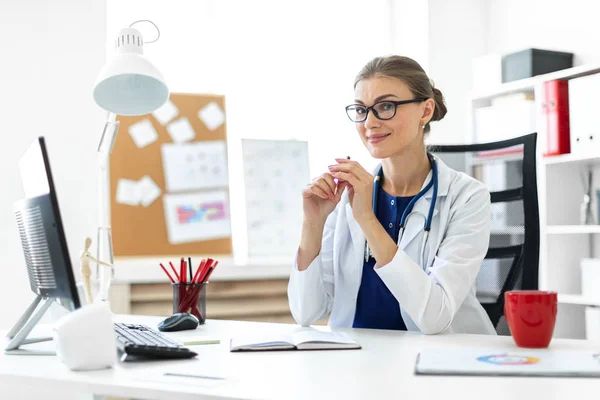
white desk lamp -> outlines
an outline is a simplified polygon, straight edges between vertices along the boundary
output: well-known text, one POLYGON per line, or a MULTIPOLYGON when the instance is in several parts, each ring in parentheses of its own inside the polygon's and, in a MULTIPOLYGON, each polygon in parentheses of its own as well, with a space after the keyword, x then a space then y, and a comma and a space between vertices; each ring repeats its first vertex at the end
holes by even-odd
POLYGON ((100 264, 114 265, 110 216, 109 160, 119 124, 116 120, 116 115, 133 116, 148 114, 162 106, 167 100, 169 96, 169 90, 162 76, 156 67, 147 59, 143 55, 143 47, 144 43, 141 32, 130 27, 139 22, 148 22, 154 25, 158 32, 156 40, 147 43, 155 42, 160 36, 160 32, 153 22, 146 20, 141 20, 120 31, 115 40, 115 53, 107 62, 101 70, 94 87, 93 96, 96 103, 108 112, 108 116, 98 148, 99 178, 99 224, 97 234, 97 259, 103 263, 97 263, 96 274, 100 281, 97 301, 107 301, 110 282, 114 272, 113 268, 102 268, 100 264))

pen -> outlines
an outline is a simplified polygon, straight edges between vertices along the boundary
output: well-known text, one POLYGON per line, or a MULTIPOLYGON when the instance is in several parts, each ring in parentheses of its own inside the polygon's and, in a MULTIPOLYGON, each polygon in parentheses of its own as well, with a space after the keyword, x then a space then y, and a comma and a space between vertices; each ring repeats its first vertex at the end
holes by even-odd
MULTIPOLYGON (((334 182, 336 185, 335 192, 333 193, 337 194, 337 184, 339 183, 340 179, 336 178, 334 178, 334 182)), ((350 160, 350 156, 347 156, 346 159, 349 160, 350 160)))
POLYGON ((173 283, 175 283, 174 279, 171 276, 167 270, 161 262, 160 265, 160 266, 171 281, 173 283))
POLYGON ((186 282, 185 272, 185 268, 184 264, 185 262, 183 257, 181 257, 180 262, 180 274, 181 280, 179 281, 183 284, 187 283, 186 282))
POLYGON ((212 274, 216 268, 218 264, 218 262, 217 260, 211 270, 207 273, 207 277, 206 275, 204 282, 208 282, 209 279, 212 274))
POLYGON ((213 260, 209 258, 206 263, 203 269, 200 273, 197 280, 197 283, 202 283, 204 282, 204 278, 211 267, 213 262, 213 260))
POLYGON ((169 262, 169 264, 178 282, 179 281, 181 280, 179 275, 178 275, 176 270, 173 265, 172 262, 169 262))
POLYGON ((198 266, 198 270, 197 268, 195 275, 194 273, 194 279, 192 279, 192 283, 198 283, 198 279, 200 276, 200 274, 204 268, 204 267, 206 264, 206 260, 202 260, 198 266))
POLYGON ((190 283, 194 283, 192 281, 193 275, 192 270, 192 266, 191 257, 188 257, 188 263, 189 275, 190 283))

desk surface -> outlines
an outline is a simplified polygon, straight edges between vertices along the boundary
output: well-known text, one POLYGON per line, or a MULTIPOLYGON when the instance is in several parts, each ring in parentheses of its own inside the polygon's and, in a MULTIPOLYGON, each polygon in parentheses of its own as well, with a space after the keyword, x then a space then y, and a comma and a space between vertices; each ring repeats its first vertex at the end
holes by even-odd
MULTIPOLYGON (((349 399, 390 398, 483 399, 516 399, 597 398, 600 387, 600 379, 580 378, 541 378, 437 377, 415 376, 413 372, 416 355, 420 350, 428 348, 454 348, 459 347, 516 349, 511 338, 476 335, 447 335, 429 336, 408 332, 342 329, 362 345, 363 350, 321 351, 295 351, 240 353, 229 353, 228 343, 231 336, 250 333, 269 332, 288 332, 298 328, 292 325, 210 320, 195 331, 172 333, 175 338, 204 335, 221 338, 221 345, 193 346, 200 355, 194 360, 121 364, 109 370, 86 372, 71 372, 53 356, 12 356, 0 355, 0 382, 15 385, 32 385, 66 393, 84 392, 116 396, 155 399, 215 399, 220 398, 253 399, 258 398, 281 399, 336 398, 349 399), (189 382, 178 386, 161 382, 159 377, 166 372, 173 372, 222 377, 227 378, 211 388, 210 380, 189 378, 189 382)), ((596 351, 600 348, 600 342, 556 339, 550 344, 553 349, 572 349, 596 351)), ((118 316, 117 320, 155 325, 161 318, 133 316, 118 316)))

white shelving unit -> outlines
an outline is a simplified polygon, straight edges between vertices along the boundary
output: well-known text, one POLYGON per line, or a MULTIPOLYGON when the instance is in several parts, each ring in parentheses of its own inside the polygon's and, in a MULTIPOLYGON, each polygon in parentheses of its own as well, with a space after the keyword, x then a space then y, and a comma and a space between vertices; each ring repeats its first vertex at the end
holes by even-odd
POLYGON ((600 307, 600 299, 594 299, 585 297, 580 295, 566 294, 559 294, 558 299, 559 303, 564 304, 568 304, 588 306, 593 306, 600 307))
MULTIPOLYGON (((552 157, 542 157, 545 139, 545 121, 541 112, 542 91, 544 82, 559 79, 571 79, 582 76, 600 73, 600 65, 585 65, 569 69, 504 84, 492 89, 472 92, 470 101, 471 137, 472 142, 484 142, 497 140, 497 138, 487 139, 484 133, 476 132, 475 112, 477 108, 491 106, 493 98, 516 93, 526 93, 533 94, 537 112, 535 124, 538 135, 538 189, 540 220, 540 244, 539 289, 556 291, 559 295, 559 314, 555 331, 555 337, 585 338, 586 334, 585 307, 600 307, 600 299, 587 298, 581 295, 581 281, 580 262, 581 258, 600 257, 600 225, 579 225, 579 212, 583 196, 583 188, 581 173, 591 170, 594 174, 593 193, 600 187, 600 154, 569 154, 552 157)), ((467 157, 467 167, 484 164, 489 161, 467 157)), ((508 155, 494 160, 509 163, 523 158, 508 155)), ((516 231, 506 230, 492 230, 492 234, 501 235, 514 235, 516 231)), ((592 210, 598 223, 596 195, 592 195, 592 210)), ((507 134, 505 138, 522 135, 518 134, 507 134)))
POLYGON ((546 233, 549 235, 556 235, 579 234, 593 234, 597 233, 600 234, 600 225, 556 225, 552 226, 548 226, 546 233))

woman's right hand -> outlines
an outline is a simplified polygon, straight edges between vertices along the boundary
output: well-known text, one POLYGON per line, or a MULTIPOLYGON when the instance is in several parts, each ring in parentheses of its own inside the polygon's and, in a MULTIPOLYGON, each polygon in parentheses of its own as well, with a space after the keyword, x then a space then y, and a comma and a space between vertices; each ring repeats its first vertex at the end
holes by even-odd
POLYGON ((339 202, 342 194, 348 184, 345 180, 336 182, 330 173, 326 173, 316 178, 302 190, 304 218, 306 222, 317 225, 324 224, 327 218, 335 208, 339 202))

